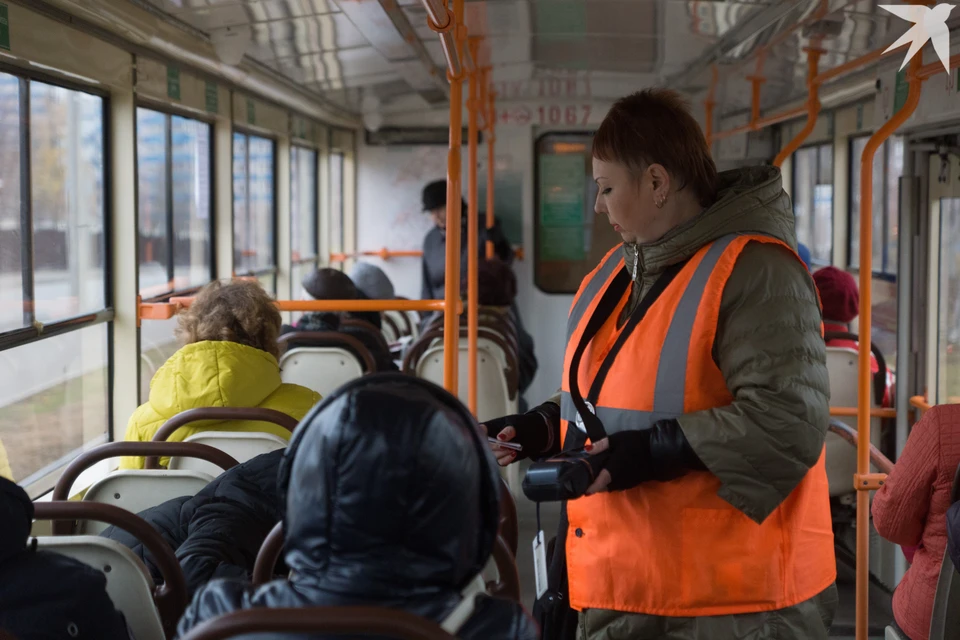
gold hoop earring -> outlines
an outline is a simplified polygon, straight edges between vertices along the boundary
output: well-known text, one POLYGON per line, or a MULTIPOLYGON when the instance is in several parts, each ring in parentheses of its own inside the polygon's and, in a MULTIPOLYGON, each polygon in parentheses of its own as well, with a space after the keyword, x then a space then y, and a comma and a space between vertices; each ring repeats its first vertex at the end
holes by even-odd
POLYGON ((666 197, 661 196, 660 198, 659 196, 655 202, 655 205, 658 209, 663 207, 666 201, 666 197))

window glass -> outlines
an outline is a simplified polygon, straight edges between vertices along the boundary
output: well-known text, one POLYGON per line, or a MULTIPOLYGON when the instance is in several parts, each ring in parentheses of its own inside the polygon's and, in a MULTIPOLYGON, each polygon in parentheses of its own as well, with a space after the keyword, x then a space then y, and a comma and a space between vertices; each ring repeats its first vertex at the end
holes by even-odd
POLYGON ((812 261, 823 266, 832 262, 833 220, 833 149, 830 143, 798 150, 794 156, 793 181, 793 201, 798 242, 806 245, 810 249, 812 261))
POLYGON ((165 114, 138 107, 137 114, 138 222, 139 226, 139 290, 142 297, 149 298, 172 290, 168 275, 169 267, 167 209, 167 119, 165 114))
POLYGON ((140 330, 140 403, 145 402, 149 396, 150 383, 155 373, 180 347, 173 332, 177 325, 177 317, 166 320, 154 320, 142 322, 140 330))
POLYGON ((292 147, 291 152, 291 257, 294 262, 315 258, 317 253, 317 152, 301 147, 292 147))
POLYGON ((104 178, 103 101, 100 97, 38 82, 31 82, 31 160, 36 319, 42 322, 50 322, 101 309, 105 307, 104 178))
POLYGON ((344 157, 343 153, 332 153, 330 157, 331 197, 330 236, 331 252, 340 252, 344 251, 344 236, 343 231, 344 227, 343 180, 344 157))
POLYGON ((108 390, 108 325, 103 323, 16 347, 0 352, 0 439, 7 451, 15 482, 27 484, 75 457, 84 445, 107 434, 109 397, 108 390))
POLYGON ((174 289, 183 289, 205 284, 211 280, 212 269, 211 258, 211 153, 210 126, 205 123, 177 116, 171 116, 172 176, 173 206, 173 227, 174 289))
POLYGON ((24 326, 22 255, 21 209, 21 151, 20 140, 21 126, 19 78, 0 72, 0 332, 16 329, 24 326))
MULTIPOLYGON (((873 160, 872 269, 875 274, 895 276, 897 272, 898 219, 899 209, 899 182, 903 169, 903 137, 891 137, 876 152, 873 160)), ((851 165, 849 239, 849 252, 848 263, 851 268, 859 268, 860 235, 861 159, 868 137, 860 137, 852 140, 850 160, 851 165)))
POLYGON ((276 266, 274 244, 275 215, 274 200, 274 142, 267 139, 236 133, 234 137, 234 198, 235 270, 238 275, 262 272, 276 266))
POLYGON ((936 402, 960 402, 960 198, 943 198, 940 202, 941 207, 939 295, 939 342, 937 351, 939 355, 938 380, 939 395, 936 402))

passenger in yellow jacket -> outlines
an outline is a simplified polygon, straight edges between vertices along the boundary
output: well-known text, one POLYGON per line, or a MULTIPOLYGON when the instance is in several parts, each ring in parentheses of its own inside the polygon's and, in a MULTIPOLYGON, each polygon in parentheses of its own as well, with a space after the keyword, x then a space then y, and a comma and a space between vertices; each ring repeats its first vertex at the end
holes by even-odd
POLYGON ((9 462, 7 453, 1 440, 0 442, 0 478, 4 478, 13 481, 13 474, 9 462))
MULTIPOLYGON (((280 314, 262 287, 257 282, 238 281, 225 284, 216 281, 202 288, 190 308, 180 314, 176 335, 184 345, 156 373, 150 384, 149 400, 134 412, 128 423, 125 439, 129 441, 149 441, 165 421, 186 410, 203 407, 252 407, 278 410, 299 420, 322 398, 317 392, 298 385, 283 383, 280 378, 278 337, 281 325, 280 314)), ((213 430, 269 432, 287 439, 290 434, 283 428, 269 423, 245 421, 205 421, 184 426, 171 435, 169 441, 181 441, 200 431, 213 430)), ((143 468, 145 460, 141 457, 126 457, 121 460, 121 469, 143 468)))

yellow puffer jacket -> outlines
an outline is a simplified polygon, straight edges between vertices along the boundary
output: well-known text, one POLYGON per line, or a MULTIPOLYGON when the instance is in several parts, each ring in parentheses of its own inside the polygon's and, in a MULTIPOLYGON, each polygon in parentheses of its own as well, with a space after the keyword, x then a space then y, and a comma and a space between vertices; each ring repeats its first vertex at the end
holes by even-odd
POLYGON ((12 471, 9 462, 7 453, 1 440, 0 442, 0 477, 13 481, 14 480, 12 471))
MULTIPOLYGON (((125 439, 129 441, 149 441, 166 420, 186 410, 203 407, 254 407, 278 410, 300 420, 321 398, 319 393, 298 385, 282 383, 277 359, 266 352, 237 343, 220 341, 202 341, 182 347, 158 370, 151 381, 149 400, 135 411, 128 424, 125 439)), ((279 426, 261 422, 241 421, 201 421, 179 429, 167 440, 182 441, 198 432, 214 429, 232 431, 263 431, 288 439, 290 433, 279 426)), ((126 457, 121 459, 120 469, 143 468, 145 461, 143 457, 126 457)))

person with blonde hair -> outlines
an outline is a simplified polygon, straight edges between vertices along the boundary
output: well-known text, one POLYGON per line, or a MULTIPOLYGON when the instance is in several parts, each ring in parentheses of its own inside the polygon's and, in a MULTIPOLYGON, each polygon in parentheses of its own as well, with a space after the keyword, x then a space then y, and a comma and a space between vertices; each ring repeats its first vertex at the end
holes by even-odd
MULTIPOLYGON (((319 394, 302 386, 281 382, 279 363, 280 349, 277 341, 282 325, 280 312, 258 282, 234 281, 229 283, 213 282, 201 289, 192 305, 179 315, 176 336, 183 345, 156 373, 151 381, 149 399, 134 412, 129 421, 125 438, 129 441, 149 441, 165 421, 186 410, 203 407, 253 407, 277 410, 299 420, 322 398, 319 394)), ((280 426, 254 421, 223 421, 188 425, 179 429, 169 437, 169 441, 181 441, 198 432, 206 430, 257 431, 272 433, 286 439, 291 434, 280 426)), ((143 468, 143 457, 125 457, 121 462, 120 468, 143 468)))

